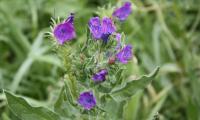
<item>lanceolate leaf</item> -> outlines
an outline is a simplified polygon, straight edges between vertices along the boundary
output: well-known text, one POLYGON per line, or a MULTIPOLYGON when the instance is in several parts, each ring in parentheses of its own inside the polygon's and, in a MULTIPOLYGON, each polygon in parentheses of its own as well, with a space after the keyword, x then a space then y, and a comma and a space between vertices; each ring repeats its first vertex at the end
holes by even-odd
POLYGON ((40 107, 33 107, 27 103, 28 102, 23 99, 24 98, 18 97, 16 96, 6 91, 3 93, 5 93, 7 100, 9 108, 13 111, 12 112, 22 120, 60 120, 59 116, 55 113, 51 111, 46 108, 40 107))
POLYGON ((67 91, 64 86, 61 90, 59 97, 58 96, 57 100, 54 105, 54 110, 61 118, 62 116, 62 119, 66 120, 68 117, 68 119, 72 118, 70 119, 74 118, 75 114, 72 113, 76 113, 77 116, 79 112, 80 111, 76 111, 78 110, 73 106, 72 105, 71 103, 70 105, 69 95, 66 94, 69 94, 65 92, 67 91))
POLYGON ((117 101, 121 101, 125 100, 129 98, 133 95, 134 95, 136 91, 143 89, 149 84, 156 75, 158 73, 159 69, 159 67, 157 67, 153 72, 146 76, 146 75, 143 76, 138 79, 130 81, 129 81, 125 83, 121 86, 115 89, 114 88, 110 95, 117 101))

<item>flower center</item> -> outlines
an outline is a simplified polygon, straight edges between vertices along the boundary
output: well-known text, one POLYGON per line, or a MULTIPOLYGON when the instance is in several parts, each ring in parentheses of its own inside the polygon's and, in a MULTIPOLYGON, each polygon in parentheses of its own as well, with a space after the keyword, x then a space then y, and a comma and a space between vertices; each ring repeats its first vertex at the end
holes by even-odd
POLYGON ((92 101, 92 99, 87 99, 87 101, 86 99, 87 103, 91 103, 92 101))
POLYGON ((61 33, 64 34, 66 33, 66 29, 62 28, 64 29, 61 29, 61 33))

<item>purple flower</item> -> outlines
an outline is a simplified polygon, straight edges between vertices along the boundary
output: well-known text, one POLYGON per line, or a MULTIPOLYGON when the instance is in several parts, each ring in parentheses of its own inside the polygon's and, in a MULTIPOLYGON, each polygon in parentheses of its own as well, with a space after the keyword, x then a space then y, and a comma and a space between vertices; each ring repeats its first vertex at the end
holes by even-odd
POLYGON ((129 61, 128 60, 132 59, 133 54, 132 51, 132 45, 128 44, 130 45, 126 45, 121 51, 116 54, 116 58, 119 59, 117 60, 124 64, 125 64, 129 61))
POLYGON ((87 91, 89 92, 85 92, 81 93, 78 99, 78 103, 83 107, 85 108, 83 109, 89 110, 96 106, 96 99, 92 92, 93 91, 87 91))
POLYGON ((130 15, 132 11, 131 7, 131 3, 129 2, 125 2, 123 6, 119 8, 118 8, 114 11, 113 16, 116 17, 121 21, 122 21, 126 20, 129 15, 130 15))
POLYGON ((105 81, 106 77, 106 76, 108 73, 106 69, 103 69, 101 70, 97 73, 92 76, 92 79, 96 82, 100 82, 105 81))
POLYGON ((102 21, 102 28, 103 34, 111 34, 116 31, 116 28, 112 20, 113 19, 107 18, 109 17, 104 17, 102 21))
POLYGON ((107 41, 109 37, 109 35, 110 35, 117 30, 116 29, 116 28, 112 20, 113 19, 107 18, 109 17, 104 17, 102 21, 102 23, 99 17, 92 17, 89 22, 88 25, 89 23, 89 28, 91 33, 92 33, 93 38, 98 39, 104 39, 102 40, 107 41))
POLYGON ((102 29, 101 22, 99 17, 94 17, 92 18, 91 18, 88 24, 89 24, 89 28, 91 32, 93 37, 96 39, 100 39, 102 35, 102 29))
POLYGON ((75 29, 74 31, 73 19, 74 17, 72 13, 64 23, 62 23, 58 24, 54 29, 53 33, 55 38, 57 39, 58 43, 62 45, 63 44, 65 43, 63 42, 69 41, 75 38, 76 36, 75 29))

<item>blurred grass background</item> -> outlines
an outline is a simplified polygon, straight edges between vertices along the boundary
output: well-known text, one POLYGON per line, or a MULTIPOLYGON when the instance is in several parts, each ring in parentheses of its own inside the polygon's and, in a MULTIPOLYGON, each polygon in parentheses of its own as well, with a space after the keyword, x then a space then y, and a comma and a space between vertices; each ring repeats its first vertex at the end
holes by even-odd
MULTIPOLYGON (((155 119, 168 120, 200 120, 200 31, 200 0, 131 0, 135 5, 133 13, 122 25, 121 31, 125 33, 128 41, 134 45, 134 51, 138 64, 133 64, 129 66, 130 72, 134 75, 149 73, 155 66, 161 66, 161 70, 159 74, 152 84, 147 87, 144 91, 139 93, 132 97, 126 107, 124 115, 124 120, 151 120, 155 119)), ((52 47, 49 43, 49 39, 45 37, 44 32, 49 31, 50 21, 51 17, 57 17, 66 18, 70 12, 75 12, 75 23, 78 40, 81 41, 85 40, 85 32, 89 18, 99 9, 96 7, 102 7, 108 4, 116 5, 119 0, 31 0, 0 0, 0 89, 8 89, 15 93, 25 97, 29 102, 35 105, 43 105, 51 107, 59 90, 60 86, 59 82, 60 78, 64 73, 62 73, 62 67, 60 62, 52 51, 52 47)), ((0 120, 19 120, 8 108, 3 94, 0 90, 0 120)))

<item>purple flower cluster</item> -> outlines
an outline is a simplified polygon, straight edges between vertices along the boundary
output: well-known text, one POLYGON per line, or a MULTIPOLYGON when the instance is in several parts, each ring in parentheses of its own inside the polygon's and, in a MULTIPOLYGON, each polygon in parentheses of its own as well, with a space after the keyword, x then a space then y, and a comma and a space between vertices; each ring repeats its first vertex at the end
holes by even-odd
MULTIPOLYGON (((117 60, 123 64, 127 64, 128 62, 132 57, 132 46, 128 44, 129 45, 125 45, 121 50, 121 34, 117 33, 115 33, 116 32, 116 28, 111 18, 105 17, 101 21, 99 17, 92 17, 89 21, 88 25, 93 38, 98 40, 101 39, 105 42, 107 42, 110 35, 112 35, 114 32, 116 38, 117 42, 116 50, 119 51, 116 55, 109 58, 108 64, 114 64, 116 59, 117 60)), ((85 108, 83 109, 89 110, 96 106, 96 101, 95 97, 92 92, 83 92, 85 93, 81 93, 78 100, 79 104, 85 108)), ((129 2, 125 2, 123 6, 119 8, 114 11, 113 16, 118 18, 120 21, 124 21, 129 15, 132 12, 131 7, 131 3, 129 2)), ((106 76, 108 75, 108 71, 106 69, 102 69, 100 70, 92 76, 92 80, 96 83, 100 83, 106 80, 106 76)))
MULTIPOLYGON (((90 92, 84 92, 79 95, 78 102, 82 107, 84 107, 85 110, 89 110, 96 106, 96 99, 92 92, 93 91, 88 91, 90 92)), ((96 82, 101 82, 105 80, 106 78, 106 76, 108 73, 106 69, 103 69, 101 70, 97 73, 93 75, 92 79, 96 82)))
MULTIPOLYGON (((110 35, 115 35, 115 38, 117 42, 116 51, 118 51, 118 53, 113 56, 109 58, 108 64, 114 64, 116 60, 124 64, 128 63, 128 62, 132 57, 132 46, 128 44, 121 48, 122 44, 121 43, 121 34, 117 33, 116 32, 116 27, 112 19, 112 18, 107 17, 103 17, 102 20, 98 17, 93 17, 89 20, 88 25, 93 38, 97 40, 102 40, 107 43, 108 40, 110 35)), ((74 14, 71 14, 64 22, 59 24, 54 27, 53 34, 59 44, 62 45, 66 42, 70 41, 76 37, 76 35, 74 25, 74 14)), ((96 106, 96 99, 91 90, 86 92, 83 92, 79 95, 78 102, 85 110, 90 110, 96 106)), ((123 21, 127 19, 127 18, 131 13, 132 11, 130 2, 125 2, 122 7, 118 8, 113 12, 112 17, 116 17, 119 21, 123 21)), ((107 69, 102 69, 97 72, 98 73, 93 74, 93 75, 91 79, 96 83, 100 83, 106 80, 106 75, 107 77, 108 73, 107 69)))
POLYGON ((83 109, 89 110, 93 108, 96 104, 96 99, 92 92, 90 90, 89 92, 85 92, 81 93, 78 99, 78 103, 82 106, 85 108, 83 109))
POLYGON ((102 40, 107 41, 109 36, 110 35, 116 31, 116 28, 111 18, 105 17, 102 19, 102 23, 99 17, 92 17, 89 22, 88 24, 89 26, 90 32, 91 32, 94 39, 104 39, 102 40))
MULTIPOLYGON (((94 17, 92 18, 91 18, 88 24, 89 24, 89 28, 91 32, 94 39, 102 39, 107 42, 108 39, 110 35, 116 31, 116 27, 115 27, 114 23, 111 18, 105 17, 102 19, 102 23, 99 17, 94 17)), ((76 36, 76 35, 73 23, 74 21, 74 14, 71 14, 68 18, 67 20, 62 23, 61 23, 56 26, 55 27, 53 31, 54 37, 57 39, 58 43, 62 45, 63 44, 67 41, 69 41, 75 38, 76 36)), ((131 7, 131 3, 129 2, 125 2, 123 6, 119 8, 118 8, 113 12, 113 16, 118 18, 121 22, 122 21, 126 20, 129 15, 130 15, 132 11, 131 7)))

